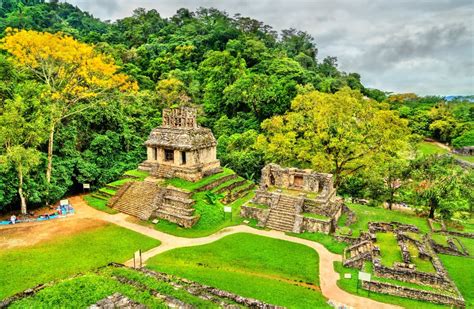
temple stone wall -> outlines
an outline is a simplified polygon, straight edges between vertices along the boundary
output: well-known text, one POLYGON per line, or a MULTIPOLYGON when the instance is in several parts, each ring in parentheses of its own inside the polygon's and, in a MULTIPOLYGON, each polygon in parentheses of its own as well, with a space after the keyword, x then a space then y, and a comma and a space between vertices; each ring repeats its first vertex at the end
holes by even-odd
POLYGON ((268 217, 270 209, 251 207, 243 205, 241 208, 240 216, 246 218, 253 219, 257 220, 259 225, 261 225, 265 223, 268 217))
POLYGON ((301 232, 313 232, 311 233, 318 232, 328 234, 329 234, 334 231, 333 221, 329 219, 328 220, 316 219, 318 218, 303 217, 301 232))
POLYGON ((333 178, 331 174, 317 173, 311 170, 306 170, 294 168, 283 168, 276 164, 268 164, 262 169, 261 186, 268 187, 274 186, 283 188, 304 190, 310 192, 318 193, 319 196, 324 198, 333 194, 335 190, 333 182, 333 178))

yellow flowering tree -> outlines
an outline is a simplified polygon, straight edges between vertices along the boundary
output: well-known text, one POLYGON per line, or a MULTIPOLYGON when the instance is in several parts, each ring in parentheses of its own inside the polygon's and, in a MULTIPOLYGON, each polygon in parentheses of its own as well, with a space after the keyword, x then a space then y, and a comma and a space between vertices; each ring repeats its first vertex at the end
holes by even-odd
POLYGON ((52 161, 55 129, 60 122, 66 118, 90 108, 107 95, 116 91, 138 90, 137 84, 129 80, 128 76, 118 72, 119 67, 114 63, 113 59, 96 51, 93 46, 80 42, 69 36, 59 33, 54 34, 29 30, 18 30, 10 28, 6 30, 6 36, 1 40, 0 48, 10 53, 18 66, 29 71, 40 81, 46 85, 46 89, 42 97, 43 104, 46 104, 49 116, 48 164, 46 174, 47 182, 51 183, 52 161))

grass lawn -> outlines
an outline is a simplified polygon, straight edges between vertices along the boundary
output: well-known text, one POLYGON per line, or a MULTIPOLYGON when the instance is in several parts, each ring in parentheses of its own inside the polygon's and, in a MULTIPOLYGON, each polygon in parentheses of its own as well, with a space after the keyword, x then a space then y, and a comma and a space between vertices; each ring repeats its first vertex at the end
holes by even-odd
POLYGON ((99 191, 112 195, 114 195, 118 192, 115 190, 114 190, 104 187, 105 188, 100 188, 99 191))
POLYGON ((447 237, 445 235, 441 234, 440 234, 435 233, 431 234, 431 237, 435 242, 436 243, 443 246, 447 247, 449 246, 447 241, 447 237))
POLYGON ((188 237, 192 238, 208 236, 226 227, 237 225, 242 223, 244 219, 240 217, 240 209, 243 204, 248 201, 254 196, 254 191, 238 199, 232 203, 225 206, 232 207, 232 219, 230 214, 225 214, 223 210, 224 205, 218 201, 215 205, 208 204, 208 203, 205 197, 206 192, 200 192, 194 194, 193 198, 196 200, 195 207, 195 214, 201 215, 199 220, 191 229, 183 228, 174 223, 164 220, 159 220, 158 224, 154 225, 154 228, 160 231, 170 234, 182 237, 188 237))
POLYGON ((466 304, 466 308, 474 308, 474 264, 472 259, 464 257, 459 257, 447 255, 440 254, 439 256, 444 266, 448 272, 450 277, 455 283, 465 300, 466 304))
POLYGON ((461 160, 466 161, 473 163, 474 163, 474 156, 466 156, 458 155, 454 155, 454 157, 461 160))
POLYGON ((34 286, 38 284, 65 277, 101 266, 113 261, 118 262, 123 262, 133 257, 133 252, 139 249, 146 250, 159 245, 159 241, 112 224, 108 224, 67 237, 60 237, 54 240, 27 247, 4 250, 0 251, 0 299, 34 286))
POLYGON ((312 218, 326 221, 329 221, 330 219, 329 217, 313 213, 303 213, 303 216, 308 218, 312 218))
POLYGON ((474 239, 470 238, 460 237, 454 237, 456 238, 462 243, 468 252, 470 256, 474 256, 474 239))
POLYGON ((395 210, 389 210, 379 207, 372 207, 361 205, 356 204, 346 203, 351 210, 355 212, 357 217, 357 221, 349 227, 352 229, 354 238, 360 236, 360 230, 364 231, 368 231, 368 222, 372 221, 377 222, 388 222, 395 221, 400 222, 406 224, 411 224, 417 226, 421 232, 426 233, 430 231, 426 218, 417 217, 415 214, 407 213, 395 210))
POLYGON ((352 294, 358 295, 363 297, 367 297, 377 301, 388 303, 400 306, 407 308, 428 309, 433 309, 450 308, 445 306, 422 301, 413 300, 411 299, 371 292, 369 297, 368 291, 363 289, 359 288, 357 293, 357 279, 359 270, 357 269, 344 267, 341 262, 335 262, 334 264, 335 270, 341 274, 341 278, 338 282, 338 286, 344 290, 352 294), (350 279, 345 279, 344 276, 345 273, 350 273, 353 277, 350 279))
POLYGON ((326 247, 330 252, 338 254, 343 254, 345 247, 347 247, 347 243, 339 242, 338 242, 330 235, 329 235, 322 233, 315 233, 306 232, 298 234, 292 233, 286 233, 289 235, 313 241, 320 243, 326 247))
POLYGON ((432 143, 423 141, 419 143, 417 148, 423 155, 442 154, 450 152, 448 150, 437 145, 432 143))
POLYGON ((176 249, 159 255, 148 260, 147 267, 156 270, 173 274, 236 293, 243 296, 256 298, 273 304, 297 308, 327 308, 326 301, 318 290, 319 282, 318 269, 319 259, 317 253, 311 248, 298 244, 245 233, 240 233, 225 237, 211 244, 194 247, 176 249))
POLYGON ((131 176, 137 179, 142 181, 147 177, 149 176, 149 173, 144 171, 136 170, 129 170, 124 173, 125 176, 131 176))
POLYGON ((380 248, 381 262, 384 266, 393 267, 394 262, 403 262, 400 248, 396 239, 394 233, 389 232, 385 233, 376 233, 376 245, 380 248))
POLYGON ((132 178, 122 178, 124 179, 120 179, 116 181, 109 183, 109 185, 117 187, 119 187, 126 183, 134 181, 136 181, 136 179, 132 178))
POLYGON ((84 201, 90 206, 96 209, 110 214, 114 214, 118 213, 118 211, 107 206, 107 200, 105 200, 99 199, 89 195, 84 195, 86 196, 83 196, 84 201))
POLYGON ((410 253, 412 263, 416 265, 417 270, 424 272, 431 273, 435 273, 436 271, 433 266, 431 262, 431 261, 423 259, 419 257, 419 251, 418 249, 413 243, 409 242, 407 247, 410 253))

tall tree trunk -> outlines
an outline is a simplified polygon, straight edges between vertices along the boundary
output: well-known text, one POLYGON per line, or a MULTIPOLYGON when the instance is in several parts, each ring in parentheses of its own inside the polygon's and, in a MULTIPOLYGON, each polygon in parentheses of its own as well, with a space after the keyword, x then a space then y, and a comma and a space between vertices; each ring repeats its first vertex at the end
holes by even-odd
POLYGON ((21 162, 18 168, 18 173, 19 181, 18 192, 20 197, 21 205, 21 212, 22 214, 26 214, 27 213, 27 209, 26 198, 24 197, 23 188, 23 178, 22 167, 21 162))
POLYGON ((430 209, 429 218, 434 219, 434 214, 437 207, 437 203, 434 199, 430 199, 430 209))
POLYGON ((51 181, 52 165, 53 152, 54 138, 54 134, 55 128, 54 121, 51 125, 49 134, 48 147, 48 162, 46 174, 46 177, 48 185, 49 185, 51 181))
POLYGON ((50 205, 49 204, 49 195, 51 179, 52 169, 53 150, 54 142, 54 133, 55 129, 54 120, 51 124, 49 135, 48 146, 48 161, 46 173, 47 186, 46 189, 46 206, 50 205))
POLYGON ((394 191, 392 190, 390 190, 390 194, 388 202, 388 209, 391 210, 392 210, 392 208, 394 197, 394 191))

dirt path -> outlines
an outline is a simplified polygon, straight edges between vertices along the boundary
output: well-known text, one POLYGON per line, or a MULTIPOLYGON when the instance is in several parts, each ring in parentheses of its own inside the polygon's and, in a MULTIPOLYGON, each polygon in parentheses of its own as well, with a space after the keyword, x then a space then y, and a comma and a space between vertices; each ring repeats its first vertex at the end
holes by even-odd
MULTIPOLYGON (((383 303, 348 293, 338 287, 339 274, 334 270, 333 263, 342 260, 341 256, 330 252, 322 245, 312 241, 286 235, 285 233, 272 230, 271 231, 259 230, 246 226, 242 225, 225 228, 216 233, 206 237, 198 238, 187 238, 179 237, 168 234, 129 221, 130 216, 122 213, 111 215, 97 210, 88 206, 80 196, 69 198, 76 211, 76 215, 68 219, 56 219, 59 220, 65 220, 65 224, 74 225, 86 218, 90 219, 107 221, 161 241, 161 245, 143 253, 142 258, 145 263, 150 258, 156 255, 176 248, 197 246, 214 242, 226 236, 237 233, 248 233, 298 243, 312 248, 318 253, 319 257, 320 288, 323 295, 334 302, 357 308, 401 308, 396 306, 383 303)), ((134 260, 126 261, 127 265, 132 266, 134 260)))

